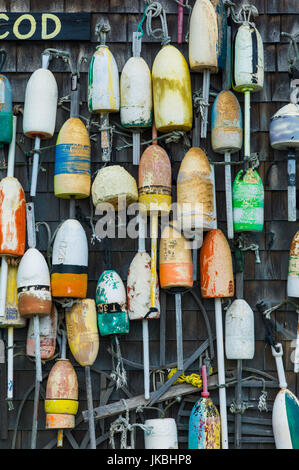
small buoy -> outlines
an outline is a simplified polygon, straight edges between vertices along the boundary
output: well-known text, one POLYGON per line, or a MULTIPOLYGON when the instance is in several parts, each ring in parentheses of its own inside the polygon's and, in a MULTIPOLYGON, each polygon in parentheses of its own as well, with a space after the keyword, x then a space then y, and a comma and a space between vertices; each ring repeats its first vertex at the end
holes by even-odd
POLYGON ((26 323, 26 319, 20 315, 18 307, 17 282, 17 275, 18 267, 13 265, 14 264, 9 264, 8 267, 7 283, 6 296, 6 304, 5 308, 4 317, 0 317, 0 328, 12 327, 15 328, 21 328, 25 327, 26 323))
POLYGON ((208 232, 204 239, 204 240, 200 253, 200 273, 201 293, 203 298, 208 298, 231 297, 234 295, 234 284, 232 258, 230 248, 228 243, 224 235, 220 229, 215 229, 208 232))
POLYGON ((12 95, 12 91, 11 86, 9 80, 5 76, 0 74, 0 147, 4 144, 10 144, 12 140, 13 126, 13 116, 12 95))
POLYGON ((240 105, 235 95, 230 90, 222 90, 217 96, 213 104, 211 118, 211 142, 213 151, 219 153, 225 153, 227 152, 232 153, 240 151, 242 147, 242 138, 243 134, 242 129, 242 115, 240 105))
MULTIPOLYGON (((151 273, 151 258, 147 252, 138 252, 134 257, 129 267, 127 279, 127 292, 128 312, 130 320, 143 320, 150 310, 150 295, 151 273)), ((157 277, 155 306, 158 311, 151 312, 145 319, 156 319, 160 317, 159 286, 158 276, 157 277)))
MULTIPOLYGON (((45 315, 39 318, 40 342, 40 353, 41 359, 49 359, 53 357, 55 352, 56 345, 57 327, 58 316, 57 309, 53 303, 50 315, 45 315)), ((35 349, 34 326, 34 322, 32 317, 29 322, 28 330, 27 334, 26 353, 28 356, 35 357, 35 349)))
POLYGON ((189 241, 185 239, 179 230, 179 225, 177 221, 172 221, 164 229, 161 235, 159 255, 160 259, 159 268, 161 287, 166 289, 177 288, 189 288, 193 286, 193 270, 191 250, 191 245, 189 241))
POLYGON ((117 65, 114 57, 109 48, 105 44, 97 47, 90 64, 88 79, 88 103, 89 111, 93 113, 111 113, 119 111, 119 77, 117 65))
POLYGON ((177 179, 177 188, 178 218, 181 222, 185 235, 188 236, 188 232, 192 233, 194 231, 210 230, 215 227, 216 219, 216 213, 214 205, 214 183, 210 164, 204 151, 200 148, 193 147, 185 155, 181 163, 177 179))
POLYGON ((136 179, 122 167, 118 165, 112 165, 103 168, 99 171, 92 185, 92 195, 93 203, 95 207, 99 204, 104 203, 112 204, 116 211, 124 200, 125 202, 125 207, 138 200, 138 193, 136 179))
POLYGON ((151 428, 149 432, 144 432, 145 449, 178 449, 178 439, 176 421, 172 418, 166 418, 162 419, 149 419, 145 421, 145 425, 151 428))
POLYGON ((42 254, 36 248, 29 248, 22 258, 19 266, 17 279, 18 293, 18 302, 20 315, 27 317, 38 315, 50 315, 52 306, 52 301, 50 287, 50 278, 48 266, 42 254))
POLYGON ((26 87, 23 120, 23 131, 26 136, 32 138, 38 137, 42 139, 46 139, 53 136, 55 128, 58 94, 58 87, 53 73, 49 69, 40 68, 31 75, 26 87))
POLYGON ((47 381, 45 407, 46 417, 46 429, 70 429, 75 427, 75 416, 78 410, 78 382, 76 373, 72 365, 68 359, 58 359, 51 370, 47 381))
POLYGON ((103 272, 98 281, 96 292, 96 303, 98 314, 98 324, 100 333, 102 336, 118 334, 124 334, 129 332, 129 319, 127 311, 126 291, 123 283, 119 275, 113 270, 107 270, 103 272))
POLYGON ((287 285, 287 296, 296 298, 299 297, 299 231, 297 231, 292 240, 289 256, 288 272, 287 285))
POLYGON ((99 348, 99 337, 97 325, 97 319, 96 308, 94 299, 84 299, 76 303, 71 308, 66 310, 65 319, 66 317, 67 336, 70 349, 74 357, 79 364, 84 367, 87 366, 91 366, 94 362, 97 356, 99 348))
POLYGON ((165 150, 158 145, 152 143, 143 153, 140 160, 138 178, 138 186, 140 209, 141 211, 154 212, 169 212, 171 204, 171 164, 168 156, 165 150))
POLYGON ((234 40, 233 76, 233 89, 238 92, 246 92, 244 91, 257 92, 262 90, 264 81, 264 52, 263 43, 259 32, 253 24, 245 23, 239 27, 234 40))
POLYGON ((299 148, 299 108, 298 104, 289 103, 277 111, 273 116, 270 121, 269 130, 271 146, 275 149, 282 150, 287 150, 290 148, 299 148))
POLYGON ((23 256, 25 249, 26 225, 26 207, 24 190, 18 180, 13 177, 4 177, 0 183, 0 254, 4 255, 19 256, 23 256))
POLYGON ((120 120, 123 127, 138 128, 150 127, 152 124, 153 113, 152 98, 152 89, 151 72, 145 60, 141 57, 131 57, 126 63, 122 71, 120 81, 120 120))
POLYGON ((84 230, 80 223, 74 219, 67 219, 60 227, 56 235, 53 247, 51 281, 52 297, 64 297, 85 298, 87 291, 88 269, 88 244, 86 235, 84 230))
POLYGON ((191 81, 189 69, 187 62, 181 52, 175 47, 171 45, 165 45, 160 50, 155 58, 152 70, 153 92, 154 112, 155 124, 158 131, 167 133, 175 130, 184 131, 189 131, 192 127, 192 104, 191 81))
POLYGON ((250 168, 244 173, 243 169, 239 171, 234 181, 232 193, 233 213, 233 223, 235 231, 262 231, 264 222, 264 190, 262 181, 257 171, 250 168))
POLYGON ((59 132, 56 144, 55 157, 54 180, 54 190, 55 196, 63 198, 69 198, 72 196, 79 199, 88 197, 90 193, 91 178, 90 173, 90 141, 88 132, 82 121, 78 118, 69 118, 63 125, 59 132))
POLYGON ((235 299, 227 310, 225 318, 225 352, 227 359, 242 360, 253 359, 255 346, 254 331, 254 315, 252 310, 246 301, 242 299, 235 299))
POLYGON ((222 0, 196 0, 195 4, 192 10, 190 21, 189 44, 189 58, 190 68, 198 73, 208 69, 213 73, 217 73, 219 68, 224 69, 226 61, 226 48, 227 34, 226 13, 224 5, 222 0))

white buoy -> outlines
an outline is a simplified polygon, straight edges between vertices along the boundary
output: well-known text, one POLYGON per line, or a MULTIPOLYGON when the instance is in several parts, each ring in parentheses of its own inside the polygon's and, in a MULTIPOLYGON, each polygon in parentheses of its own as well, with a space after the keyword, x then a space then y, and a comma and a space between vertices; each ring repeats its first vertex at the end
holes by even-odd
POLYGON ((178 439, 176 421, 172 418, 165 418, 163 419, 149 419, 145 421, 145 426, 152 427, 148 434, 145 430, 144 437, 145 445, 145 449, 178 449, 178 439))
POLYGON ((254 343, 254 318, 253 311, 245 300, 236 298, 227 310, 225 318, 225 352, 227 359, 232 359, 236 360, 243 359, 252 359, 254 356, 255 341, 254 343))

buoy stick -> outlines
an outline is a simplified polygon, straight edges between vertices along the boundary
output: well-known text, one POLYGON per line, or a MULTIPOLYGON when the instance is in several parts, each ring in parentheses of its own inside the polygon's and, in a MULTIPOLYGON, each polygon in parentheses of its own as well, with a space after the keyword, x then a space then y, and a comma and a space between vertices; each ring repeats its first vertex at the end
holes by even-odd
POLYGON ((39 317, 38 315, 34 315, 34 320, 33 318, 34 326, 34 332, 35 348, 35 352, 36 372, 36 380, 40 382, 42 381, 42 371, 41 362, 40 341, 40 332, 39 321, 39 317))
MULTIPOLYGON (((196 113, 195 111, 194 114, 194 125, 192 135, 192 146, 195 147, 200 147, 200 112, 196 113)), ((195 245, 192 251, 193 274, 193 280, 196 281, 197 279, 197 263, 198 255, 197 248, 195 245)), ((198 90, 199 88, 199 76, 197 73, 195 76, 195 89, 198 90)))
MULTIPOLYGON (((30 196, 35 198, 36 194, 37 178, 38 174, 39 160, 39 152, 37 152, 33 154, 33 159, 32 174, 31 181, 30 196)), ((35 137, 34 148, 35 151, 39 151, 40 149, 40 137, 35 137)))
POLYGON ((287 384, 284 369, 282 357, 283 355, 283 350, 282 345, 283 344, 279 343, 274 346, 276 347, 271 346, 271 348, 272 354, 275 359, 277 370, 279 385, 281 389, 285 389, 287 388, 287 384), (277 352, 276 349, 275 348, 278 348, 277 352))
POLYGON ((38 420, 38 410, 39 402, 40 386, 40 382, 36 380, 35 383, 34 403, 33 420, 32 430, 31 439, 31 449, 36 449, 37 430, 38 420))
POLYGON ((207 69, 203 71, 203 99, 204 103, 203 112, 203 118, 201 124, 201 136, 202 138, 206 138, 207 134, 208 114, 209 91, 210 87, 210 71, 211 70, 207 69))
MULTIPOLYGON (((226 163, 225 167, 225 180, 226 202, 227 224, 227 232, 229 240, 234 238, 233 221, 233 219, 232 198, 231 175, 231 165, 226 163)), ((231 159, 231 155, 229 152, 225 152, 225 162, 230 164, 231 159)))
POLYGON ((100 116, 100 120, 101 128, 104 130, 101 130, 101 141, 102 157, 102 161, 105 162, 110 161, 110 140, 109 131, 107 130, 109 126, 109 113, 101 113, 100 116))
POLYGON ((151 215, 151 284, 150 288, 151 296, 151 307, 155 307, 156 299, 156 285, 157 279, 156 275, 157 263, 157 249, 158 227, 158 215, 159 214, 155 213, 151 215))
POLYGON ((250 154, 250 92, 245 90, 244 95, 244 156, 249 158, 250 154))
POLYGON ((296 346, 294 356, 294 372, 297 373, 299 372, 299 314, 298 312, 297 323, 297 331, 296 342, 296 346))
MULTIPOLYGON (((178 44, 181 44, 183 40, 183 13, 184 9, 182 6, 178 5, 178 16, 177 35, 177 40, 178 44)), ((184 0, 180 0, 181 3, 184 3, 184 0)))
POLYGON ((183 347, 182 326, 182 315, 181 298, 181 294, 176 292, 175 297, 176 321, 176 330, 177 352, 177 365, 178 371, 183 371, 183 347))
POLYGON ((91 383, 90 366, 85 366, 85 373, 86 391, 87 395, 88 415, 89 430, 90 440, 90 448, 92 449, 96 449, 95 425, 94 423, 93 412, 93 404, 92 387, 91 383))
POLYGON ((7 398, 9 409, 12 409, 13 391, 14 393, 13 386, 13 348, 14 334, 13 327, 9 327, 8 329, 7 336, 7 363, 8 361, 7 368, 7 398))
POLYGON ((215 308, 216 330, 217 356, 218 379, 219 391, 219 398, 221 421, 221 433, 222 449, 228 449, 228 440, 227 417, 226 399, 225 378, 224 358, 223 337, 222 314, 221 299, 215 297, 215 308))
MULTIPOLYGON (((138 165, 140 160, 140 132, 133 131, 133 163, 134 165, 138 165)), ((142 38, 140 33, 138 32, 134 32, 133 34, 132 47, 133 53, 133 57, 140 57, 141 51, 141 44, 142 38)))
POLYGON ((287 172, 288 174, 288 221, 296 221, 296 161, 295 157, 296 155, 294 149, 289 149, 288 154, 287 172))

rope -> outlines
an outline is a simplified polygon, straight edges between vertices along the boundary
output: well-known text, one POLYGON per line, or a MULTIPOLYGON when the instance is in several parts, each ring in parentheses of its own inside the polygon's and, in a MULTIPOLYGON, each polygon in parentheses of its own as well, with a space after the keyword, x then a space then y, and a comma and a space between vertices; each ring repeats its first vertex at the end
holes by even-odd
POLYGON ((234 399, 230 406, 230 412, 233 414, 243 414, 246 410, 246 409, 254 407, 253 405, 246 402, 241 401, 238 405, 234 399))
POLYGON ((168 33, 168 29, 165 10, 160 3, 156 1, 152 2, 151 0, 147 0, 148 6, 146 13, 146 31, 148 36, 156 39, 160 39, 162 45, 166 45, 170 43, 171 39, 168 33), (152 19, 159 17, 161 22, 161 28, 152 29, 152 19))
POLYGON ((289 40, 289 45, 287 55, 289 66, 288 70, 290 74, 291 73, 293 72, 293 68, 299 70, 299 53, 298 46, 296 40, 299 35, 299 31, 295 32, 297 33, 292 34, 284 32, 281 32, 281 36, 287 37, 289 40), (298 61, 298 66, 296 65, 297 63, 298 61))
MULTIPOLYGON (((190 375, 186 375, 183 373, 173 384, 173 385, 181 383, 188 383, 194 386, 194 387, 201 388, 202 386, 202 379, 200 375, 194 373, 190 375)), ((169 379, 179 370, 176 368, 172 368, 169 373, 167 378, 169 379)), ((212 369, 211 367, 210 373, 212 373, 212 369)))
MULTIPOLYGON (((168 143, 173 142, 177 143, 179 140, 179 138, 187 138, 186 133, 183 131, 172 131, 172 132, 159 136, 156 138, 141 142, 140 144, 141 146, 149 144, 153 143, 152 142, 164 139, 168 139, 166 142, 168 143)), ((116 147, 116 150, 119 151, 133 146, 133 143, 126 143, 125 145, 116 147)), ((189 142, 188 146, 190 147, 191 145, 189 142)))
POLYGON ((255 25, 254 22, 250 22, 250 20, 251 16, 255 17, 258 16, 258 12, 257 8, 253 5, 244 3, 240 8, 238 12, 236 14, 236 4, 230 0, 224 0, 224 4, 227 8, 227 17, 231 17, 233 21, 237 24, 243 24, 247 23, 253 26, 255 25))
POLYGON ((114 335, 111 341, 112 351, 113 352, 112 357, 112 363, 113 369, 110 375, 110 376, 116 383, 116 389, 118 389, 122 387, 127 385, 127 380, 126 371, 123 364, 123 361, 121 353, 120 346, 117 335, 114 335), (115 367, 115 362, 114 358, 116 355, 117 363, 115 367), (114 353, 114 344, 115 346, 116 351, 114 353))

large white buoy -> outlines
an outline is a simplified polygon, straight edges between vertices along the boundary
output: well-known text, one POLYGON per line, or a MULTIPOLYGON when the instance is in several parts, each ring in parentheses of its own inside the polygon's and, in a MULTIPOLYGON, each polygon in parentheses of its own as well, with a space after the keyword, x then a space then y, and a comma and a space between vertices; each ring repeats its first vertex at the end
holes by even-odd
POLYGON ((227 310, 225 320, 225 351, 227 359, 232 359, 236 360, 243 359, 252 359, 254 356, 254 350, 255 346, 254 339, 254 318, 253 311, 245 300, 236 298, 227 310))
POLYGON ((53 73, 49 69, 40 68, 32 74, 27 84, 25 95, 23 122, 23 131, 26 136, 32 138, 38 137, 41 139, 46 139, 53 136, 55 128, 58 93, 58 87, 53 73))
POLYGON ((145 449, 178 449, 178 439, 176 421, 172 418, 166 418, 162 419, 149 419, 145 421, 145 426, 151 427, 150 433, 144 432, 145 449))
POLYGON ((70 297, 85 298, 87 291, 88 265, 88 244, 85 232, 81 224, 76 219, 68 219, 60 227, 56 235, 53 247, 51 281, 52 297, 70 297))

